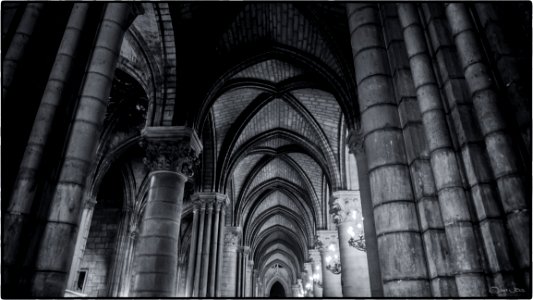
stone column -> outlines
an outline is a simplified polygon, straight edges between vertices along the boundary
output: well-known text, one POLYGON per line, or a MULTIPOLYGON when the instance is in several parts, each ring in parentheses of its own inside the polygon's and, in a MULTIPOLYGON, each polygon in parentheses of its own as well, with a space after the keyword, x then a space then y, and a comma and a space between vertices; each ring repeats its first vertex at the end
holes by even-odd
POLYGON ((187 297, 192 297, 193 282, 194 276, 194 270, 196 254, 197 239, 198 231, 198 219, 199 203, 194 201, 193 206, 193 219, 191 235, 191 242, 190 247, 188 264, 187 271, 186 294, 187 297))
MULTIPOLYGON (((9 282, 8 278, 13 272, 12 268, 16 261, 21 241, 23 228, 26 226, 37 187, 38 174, 42 161, 44 148, 47 142, 55 115, 56 108, 59 104, 63 90, 72 70, 73 61, 80 43, 80 32, 84 26, 89 3, 76 3, 73 8, 70 16, 60 45, 38 110, 22 160, 7 211, 4 217, 3 226, 4 234, 2 258, 4 282, 9 282)), ((44 4, 40 3, 29 3, 27 7, 20 25, 24 27, 33 22, 44 4)), ((9 81, 6 69, 10 69, 15 62, 8 59, 8 55, 12 55, 8 49, 3 65, 4 70, 3 77, 4 82, 9 81)), ((24 30, 16 33, 16 37, 27 39, 31 36, 23 34, 24 30)), ((21 55, 23 51, 18 51, 15 55, 21 55)), ((14 47, 18 49, 19 45, 14 47)))
POLYGON ((148 127, 143 130, 143 146, 146 150, 146 157, 145 162, 151 170, 147 204, 145 210, 135 258, 137 269, 135 273, 133 293, 133 297, 174 297, 176 293, 177 259, 179 248, 181 216, 185 183, 193 174, 193 168, 202 149, 201 143, 195 132, 189 128, 183 127, 148 127))
POLYGON ((245 293, 245 297, 252 297, 252 283, 253 271, 254 261, 252 260, 247 260, 246 278, 245 293))
POLYGON ((131 208, 128 208, 122 212, 121 220, 118 227, 116 240, 114 246, 113 254, 108 274, 108 296, 113 297, 120 297, 120 291, 125 282, 132 279, 129 277, 124 277, 124 268, 128 261, 128 253, 130 238, 130 221, 132 213, 131 208))
POLYGON ((475 29, 471 20, 470 15, 464 4, 460 3, 455 3, 446 5, 446 14, 464 74, 472 98, 475 114, 484 140, 492 170, 497 183, 499 194, 507 222, 507 225, 516 254, 516 259, 523 274, 524 282, 530 282, 531 239, 530 224, 530 216, 525 189, 519 169, 519 163, 516 157, 514 149, 504 121, 500 113, 497 96, 489 74, 489 69, 484 62, 482 55, 483 51, 476 36, 475 29))
MULTIPOLYGON (((213 249, 211 253, 210 261, 209 278, 207 296, 212 297, 216 297, 216 290, 215 292, 217 270, 218 258, 219 254, 218 252, 218 248, 220 244, 219 239, 219 232, 220 218, 221 208, 223 209, 225 202, 221 202, 217 201, 215 208, 215 213, 213 225, 213 232, 212 247, 213 249)), ((224 196, 224 201, 226 198, 224 196)))
POLYGON ((194 297, 198 297, 200 289, 200 284, 201 268, 202 260, 201 253, 202 253, 204 238, 203 240, 205 218, 206 204, 205 199, 200 198, 199 202, 200 208, 200 217, 198 235, 198 242, 195 255, 196 257, 194 276, 194 281, 192 295, 194 297))
POLYGON ((207 213, 206 217, 207 221, 205 231, 205 235, 204 239, 203 248, 201 252, 202 254, 202 263, 203 261, 201 272, 201 277, 199 297, 205 297, 207 293, 208 277, 209 260, 210 254, 211 241, 212 221, 212 215, 214 207, 213 206, 215 205, 214 201, 209 201, 207 204, 207 213))
POLYGON ((102 22, 97 35, 95 46, 85 77, 75 118, 72 125, 70 137, 66 146, 65 157, 56 188, 50 205, 49 214, 41 240, 36 260, 34 274, 31 285, 31 294, 40 297, 57 297, 62 296, 67 284, 68 269, 71 265, 81 209, 81 200, 84 190, 87 176, 93 163, 101 127, 103 123, 114 72, 125 31, 138 13, 133 9, 136 5, 121 3, 107 3, 102 22))
POLYGON ((223 269, 222 274, 225 274, 221 278, 221 297, 237 297, 237 291, 236 289, 237 285, 237 253, 239 246, 241 236, 242 232, 241 228, 237 227, 229 227, 226 229, 226 233, 224 237, 224 254, 223 269))
POLYGON ((219 253, 220 216, 225 207, 228 200, 226 195, 212 192, 198 192, 192 196, 192 200, 198 208, 200 206, 199 216, 200 226, 198 234, 203 238, 197 239, 194 237, 196 245, 191 247, 191 255, 196 257, 196 263, 189 262, 191 267, 195 266, 196 270, 191 272, 189 277, 193 288, 193 294, 200 297, 215 296, 215 292, 217 269, 219 253), (191 279, 194 278, 194 283, 191 279))
POLYGON ((318 298, 319 298, 323 297, 322 270, 321 256, 319 250, 312 249, 310 250, 309 251, 309 255, 311 259, 312 263, 313 290, 313 297, 318 298))
POLYGON ((402 28, 414 83, 431 159, 432 171, 436 187, 447 239, 454 267, 452 272, 455 277, 458 295, 463 297, 486 296, 485 277, 481 274, 483 271, 477 250, 478 248, 467 201, 467 196, 463 187, 459 164, 455 155, 437 82, 433 70, 433 66, 426 45, 424 35, 416 7, 412 4, 398 4, 398 12, 402 28))
POLYGON ((319 230, 317 233, 317 245, 318 243, 321 259, 323 297, 343 297, 342 291, 341 276, 340 274, 335 274, 330 270, 328 268, 328 264, 330 264, 334 261, 340 259, 339 254, 339 250, 338 235, 337 231, 323 230, 319 230))
POLYGON ((367 263, 370 283, 371 295, 373 297, 383 297, 383 288, 378 251, 378 247, 373 212, 373 208, 370 190, 370 185, 366 155, 364 151, 361 129, 350 132, 348 140, 350 152, 354 154, 356 161, 359 183, 359 194, 361 201, 361 210, 363 221, 364 232, 367 249, 371 249, 366 253, 367 257, 367 263))
POLYGON ((242 253, 240 263, 241 268, 240 269, 240 294, 238 294, 242 297, 245 297, 247 288, 248 260, 249 255, 250 251, 250 247, 248 246, 243 246, 242 249, 242 253))
POLYGON ((294 284, 291 286, 292 292, 292 297, 295 298, 300 297, 298 296, 299 292, 299 286, 298 284, 294 284))
MULTIPOLYGON (((219 229, 219 237, 217 241, 218 245, 218 254, 216 276, 216 297, 221 297, 221 292, 222 272, 224 261, 224 250, 225 228, 225 210, 227 205, 222 207, 221 212, 220 222, 219 229)), ((226 203, 229 205, 229 199, 226 203)))
POLYGON ((25 53, 26 47, 30 40, 34 32, 38 20, 44 7, 44 3, 28 3, 25 9, 19 24, 18 25, 15 33, 3 59, 2 64, 2 98, 5 99, 6 93, 12 84, 15 73, 20 60, 22 59, 25 53))
POLYGON ((509 44, 506 35, 502 29, 500 22, 499 14, 495 3, 485 2, 476 2, 474 6, 483 30, 485 34, 498 70, 504 85, 502 88, 505 89, 510 104, 523 141, 529 155, 531 155, 531 106, 527 104, 531 102, 529 94, 530 84, 527 79, 520 76, 519 65, 520 61, 518 59, 514 49, 509 44))
POLYGON ((385 297, 400 297, 405 296, 426 297, 431 296, 418 220, 404 146, 403 136, 390 78, 387 55, 384 46, 376 4, 348 3, 347 7, 353 52, 361 118, 361 124, 369 175, 381 270, 385 297))
POLYGON ((338 229, 340 259, 342 267, 342 292, 344 297, 371 297, 370 289, 369 274, 366 253, 350 246, 349 241, 352 237, 350 233, 352 233, 354 238, 359 238, 359 233, 364 233, 362 224, 363 224, 361 209, 361 200, 358 191, 337 191, 333 193, 330 204, 330 210, 338 229))

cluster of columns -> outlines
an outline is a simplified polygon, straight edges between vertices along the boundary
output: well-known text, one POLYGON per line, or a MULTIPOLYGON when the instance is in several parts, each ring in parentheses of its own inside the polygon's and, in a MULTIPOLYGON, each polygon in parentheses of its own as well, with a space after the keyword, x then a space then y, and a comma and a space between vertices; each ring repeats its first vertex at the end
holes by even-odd
POLYGON ((225 209, 228 202, 227 196, 219 193, 210 193, 206 192, 193 194, 193 219, 191 243, 189 255, 186 289, 186 295, 192 297, 217 297, 216 293, 219 289, 220 284, 219 280, 222 269, 223 245, 222 241, 224 237, 225 209))
MULTIPOLYGON (((36 258, 29 279, 23 281, 29 283, 29 289, 21 288, 24 292, 37 296, 62 297, 67 285, 67 277, 73 256, 82 207, 85 184, 96 153, 96 148, 111 87, 114 72, 125 31, 139 12, 137 5, 114 3, 108 3, 105 8, 80 93, 78 106, 67 143, 63 162, 58 181, 48 209, 48 216, 44 222, 44 229, 38 243, 36 258)), ((16 274, 13 270, 23 237, 22 233, 34 202, 37 180, 36 174, 42 166, 44 148, 47 143, 65 83, 73 68, 73 61, 80 42, 80 36, 85 24, 89 4, 78 3, 74 5, 47 83, 27 145, 4 220, 3 262, 6 269, 5 274, 16 274)), ((22 56, 26 45, 35 27, 36 21, 42 8, 42 4, 28 4, 3 62, 2 95, 8 91, 19 60, 22 56)), ((13 287, 22 278, 7 278, 4 282, 13 287)))
MULTIPOLYGON (((442 296, 477 297, 491 295, 505 296, 509 289, 529 287, 530 247, 529 210, 515 145, 498 105, 497 95, 470 12, 464 4, 382 4, 351 4, 347 6, 361 117, 360 133, 352 133, 352 150, 356 155, 359 171, 363 215, 370 210, 373 216, 373 225, 365 220, 364 225, 376 231, 368 237, 367 245, 377 250, 384 296, 394 297, 411 296, 442 296), (416 135, 415 124, 421 128, 419 141, 412 139, 416 135), (464 86, 470 93, 470 97, 459 95, 464 86), (368 245, 374 235, 376 239, 375 247, 368 245), (462 107, 471 107, 471 115, 462 107), (459 132, 455 138, 450 132, 459 132), (457 52, 450 51, 454 46, 457 52)), ((343 239, 342 228, 345 218, 342 214, 338 219, 339 239, 343 239)))

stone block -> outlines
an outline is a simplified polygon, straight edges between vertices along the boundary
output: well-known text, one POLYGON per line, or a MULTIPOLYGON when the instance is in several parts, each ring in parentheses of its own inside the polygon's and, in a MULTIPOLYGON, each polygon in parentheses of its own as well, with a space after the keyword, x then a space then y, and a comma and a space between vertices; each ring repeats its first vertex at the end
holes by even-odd
POLYGON ((432 228, 443 228, 443 224, 442 219, 440 212, 440 208, 438 200, 436 197, 424 197, 417 202, 417 206, 419 213, 420 226, 422 231, 432 228))
POLYGON ((374 170, 369 174, 372 200, 374 206, 378 205, 387 200, 401 200, 399 199, 408 200, 413 199, 412 191, 411 189, 409 172, 407 167, 400 165, 396 165, 394 166, 383 167, 374 170))
POLYGON ((389 203, 384 203, 374 208, 374 217, 376 224, 376 233, 379 237, 380 234, 398 231, 415 231, 419 230, 417 213, 414 202, 391 202, 389 203))
POLYGON ((397 104, 391 87, 390 77, 384 75, 382 76, 375 76, 368 78, 362 82, 358 83, 358 98, 360 111, 363 113, 369 106, 375 105, 379 103, 384 103, 397 104))
POLYGON ((384 129, 372 132, 365 136, 364 146, 367 157, 368 166, 370 173, 375 168, 390 164, 405 164, 406 159, 403 142, 403 137, 400 129, 392 128, 387 130, 384 129))

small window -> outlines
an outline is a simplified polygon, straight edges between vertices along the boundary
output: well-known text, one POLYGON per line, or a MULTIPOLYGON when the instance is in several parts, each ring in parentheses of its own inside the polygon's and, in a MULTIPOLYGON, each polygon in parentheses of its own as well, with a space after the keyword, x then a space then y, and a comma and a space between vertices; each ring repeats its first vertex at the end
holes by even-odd
POLYGON ((83 290, 87 275, 88 270, 80 270, 78 273, 78 277, 76 285, 76 291, 82 292, 83 290))

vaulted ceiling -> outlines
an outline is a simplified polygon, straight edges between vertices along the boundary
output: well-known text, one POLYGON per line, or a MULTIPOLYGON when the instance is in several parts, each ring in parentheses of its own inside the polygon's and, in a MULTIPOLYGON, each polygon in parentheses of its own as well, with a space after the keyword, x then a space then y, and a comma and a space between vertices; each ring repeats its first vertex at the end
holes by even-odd
POLYGON ((344 161, 346 128, 353 127, 357 110, 353 84, 353 71, 345 13, 343 5, 272 3, 218 5, 206 7, 201 4, 170 4, 176 30, 178 89, 186 101, 176 105, 175 118, 187 120, 201 132, 204 145, 201 185, 205 188, 228 194, 231 201, 231 211, 227 213, 227 222, 243 228, 243 245, 251 247, 251 257, 265 280, 270 281, 277 276, 289 282, 301 273, 308 249, 314 246, 316 230, 328 228, 327 205, 329 191, 345 187, 345 180, 341 177, 344 161), (180 110, 196 113, 184 114, 180 110))

